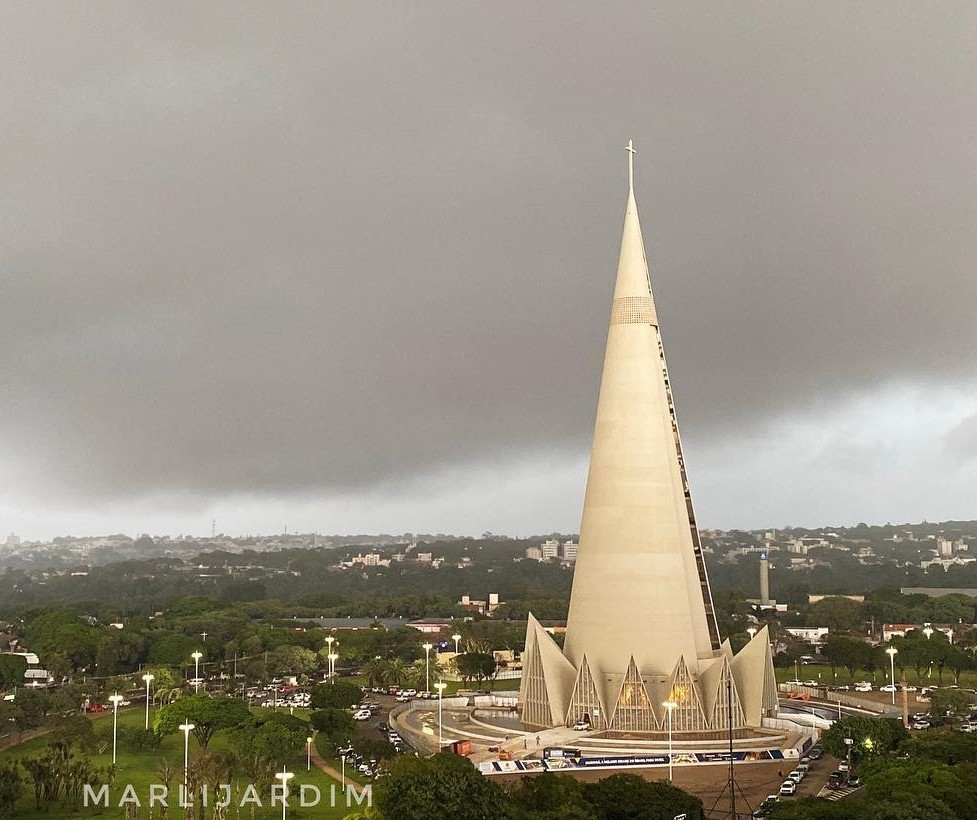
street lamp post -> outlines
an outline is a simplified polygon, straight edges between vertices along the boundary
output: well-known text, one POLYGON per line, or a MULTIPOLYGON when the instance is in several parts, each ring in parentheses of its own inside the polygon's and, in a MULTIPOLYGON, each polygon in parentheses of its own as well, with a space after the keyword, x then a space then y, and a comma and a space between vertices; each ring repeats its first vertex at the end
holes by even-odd
POLYGON ((145 720, 145 729, 149 730, 149 714, 150 692, 150 684, 153 679, 154 681, 154 675, 150 673, 147 673, 142 676, 142 680, 146 683, 146 697, 145 720))
POLYGON ((113 704, 113 741, 112 762, 114 766, 116 762, 117 732, 117 716, 119 703, 125 698, 117 692, 108 698, 113 704))
POLYGON ((934 631, 931 627, 927 625, 922 631, 926 638, 930 639, 934 631))
POLYGON ((328 676, 331 680, 333 672, 333 665, 332 658, 333 660, 332 645, 335 640, 334 636, 331 635, 326 637, 325 641, 326 641, 328 648, 327 656, 328 664, 328 676))
POLYGON ((180 725, 179 728, 184 734, 184 768, 183 791, 183 802, 188 803, 188 757, 189 733, 195 728, 194 724, 188 722, 180 725))
POLYGON ((195 676, 194 680, 195 692, 199 692, 200 677, 199 672, 199 663, 202 656, 202 652, 196 651, 190 654, 195 663, 195 676))
POLYGON ((459 642, 462 636, 458 633, 451 635, 455 645, 455 655, 459 654, 459 642))
POLYGON ((851 759, 852 747, 854 742, 853 738, 844 738, 844 743, 847 748, 847 759, 848 771, 850 774, 851 768, 851 759))
POLYGON ((345 752, 341 754, 341 767, 342 765, 341 772, 342 779, 341 781, 342 791, 345 795, 346 788, 345 767, 345 762, 346 756, 345 752))
POLYGON ((891 646, 884 651, 889 655, 890 659, 891 682, 892 690, 892 704, 895 705, 895 694, 896 690, 894 672, 894 659, 898 651, 897 647, 891 646))
POLYGON ((439 752, 442 750, 442 704, 443 692, 447 685, 442 681, 440 681, 434 685, 438 692, 438 730, 439 752))
POLYGON ((667 712, 668 734, 669 777, 670 782, 673 778, 673 763, 672 740, 673 712, 678 705, 676 701, 671 700, 663 702, 663 706, 667 712))
POLYGON ((758 630, 754 627, 748 627, 746 631, 749 633, 751 641, 755 636, 758 630))
POLYGON ((311 745, 313 741, 313 737, 309 736, 306 740, 307 744, 307 771, 311 771, 311 745))
POLYGON ((287 786, 288 780, 294 777, 294 773, 287 772, 283 765, 283 770, 275 775, 275 778, 282 780, 282 819, 286 820, 286 813, 288 788, 287 786))
POLYGON ((424 643, 423 647, 425 651, 425 658, 426 680, 425 691, 430 693, 429 657, 433 644, 429 643, 424 643))
POLYGON ((328 657, 329 661, 329 667, 330 671, 329 674, 331 682, 335 684, 334 674, 335 676, 335 661, 339 658, 338 653, 330 653, 328 657))

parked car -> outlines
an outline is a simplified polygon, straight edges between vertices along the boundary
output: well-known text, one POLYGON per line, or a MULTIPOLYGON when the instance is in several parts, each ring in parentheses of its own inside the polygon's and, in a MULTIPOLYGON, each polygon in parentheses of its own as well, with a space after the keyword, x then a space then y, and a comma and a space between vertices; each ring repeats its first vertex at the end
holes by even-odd
POLYGON ((859 776, 856 773, 852 772, 849 776, 847 783, 847 787, 856 788, 861 785, 859 776))
POLYGON ((796 794, 797 785, 794 780, 788 779, 780 786, 780 796, 792 796, 796 794))
POLYGON ((798 768, 788 773, 787 777, 796 783, 800 783, 803 779, 805 773, 799 768, 798 768))
POLYGON ((368 720, 372 717, 372 713, 368 710, 364 709, 361 709, 354 713, 353 718, 354 720, 361 721, 368 720))
POLYGON ((823 750, 819 747, 813 747, 808 754, 811 760, 819 760, 823 754, 823 750))
POLYGON ((591 726, 589 721, 582 720, 578 720, 573 726, 573 730, 578 731, 586 731, 590 730, 591 726))
POLYGON ((827 787, 830 789, 836 790, 842 787, 846 781, 845 773, 839 770, 832 773, 829 777, 827 783, 827 787))

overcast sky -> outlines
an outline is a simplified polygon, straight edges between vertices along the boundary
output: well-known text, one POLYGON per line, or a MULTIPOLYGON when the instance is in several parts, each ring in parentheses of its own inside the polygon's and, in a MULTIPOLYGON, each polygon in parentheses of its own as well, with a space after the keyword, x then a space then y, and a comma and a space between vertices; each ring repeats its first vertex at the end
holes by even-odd
POLYGON ((638 201, 700 524, 715 527, 977 518, 977 6, 973 3, 691 3, 207 3, 4 3, 0 12, 0 530, 32 538, 100 532, 209 533, 213 517, 222 531, 534 533, 577 530, 626 194, 626 140, 635 138, 638 201))

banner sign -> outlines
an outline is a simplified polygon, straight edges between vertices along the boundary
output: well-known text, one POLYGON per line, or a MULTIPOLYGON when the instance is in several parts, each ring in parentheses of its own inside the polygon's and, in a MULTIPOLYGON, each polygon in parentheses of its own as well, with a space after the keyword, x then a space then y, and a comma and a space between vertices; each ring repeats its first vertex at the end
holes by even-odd
MULTIPOLYGON (((482 762, 478 765, 479 771, 486 775, 497 774, 528 773, 544 771, 564 771, 572 769, 616 769, 634 767, 668 766, 670 757, 666 754, 639 755, 583 756, 578 749, 547 747, 542 760, 536 758, 503 761, 495 760, 482 762)), ((675 752, 672 761, 675 765, 690 765, 728 763, 730 759, 730 752, 675 752)), ((781 749, 762 749, 764 750, 734 751, 731 758, 736 762, 754 762, 785 759, 781 749)))

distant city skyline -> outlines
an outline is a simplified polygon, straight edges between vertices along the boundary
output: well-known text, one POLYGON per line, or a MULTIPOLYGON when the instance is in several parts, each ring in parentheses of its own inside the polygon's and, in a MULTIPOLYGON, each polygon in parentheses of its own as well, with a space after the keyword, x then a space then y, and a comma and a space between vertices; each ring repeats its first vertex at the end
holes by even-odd
POLYGON ((60 16, 30 5, 4 7, 0 81, 6 111, 0 220, 0 531, 36 540, 69 533, 209 533, 213 517, 227 532, 496 532, 517 535, 578 529, 608 316, 627 138, 634 137, 642 173, 642 220, 699 525, 708 528, 973 518, 977 473, 977 276, 976 9, 947 3, 922 14, 878 0, 866 4, 600 5, 567 12, 562 6, 422 7, 371 4, 278 8, 85 6, 60 16))

